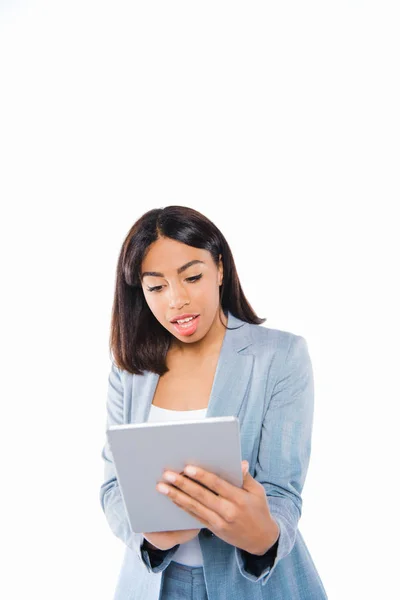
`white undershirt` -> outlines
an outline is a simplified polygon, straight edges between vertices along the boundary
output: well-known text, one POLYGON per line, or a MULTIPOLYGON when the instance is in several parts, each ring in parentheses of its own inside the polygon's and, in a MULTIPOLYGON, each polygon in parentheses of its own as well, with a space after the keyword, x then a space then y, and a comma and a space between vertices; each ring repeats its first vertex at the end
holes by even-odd
MULTIPOLYGON (((161 408, 152 404, 149 415, 148 421, 155 422, 179 420, 192 419, 201 419, 206 417, 207 408, 196 410, 189 410, 179 411, 161 408)), ((203 566, 203 559, 200 544, 197 536, 190 541, 180 545, 173 557, 173 561, 193 567, 203 566)))

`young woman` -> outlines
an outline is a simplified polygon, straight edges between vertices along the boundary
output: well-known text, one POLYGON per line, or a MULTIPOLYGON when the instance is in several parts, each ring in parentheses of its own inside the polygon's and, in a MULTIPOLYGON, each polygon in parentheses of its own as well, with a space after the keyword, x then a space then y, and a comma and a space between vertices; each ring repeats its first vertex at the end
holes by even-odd
POLYGON ((204 524, 204 528, 181 531, 132 533, 126 515, 108 443, 104 447, 105 477, 100 492, 101 504, 112 532, 125 544, 125 554, 113 600, 174 600, 181 598, 200 600, 237 600, 266 598, 277 600, 324 600, 327 595, 298 526, 302 507, 302 493, 310 457, 314 398, 313 372, 305 338, 292 333, 260 326, 265 320, 256 316, 242 290, 231 251, 222 233, 210 220, 195 210, 178 205, 147 211, 132 227, 124 240, 118 261, 110 340, 112 359, 107 402, 107 427, 115 424, 235 415, 240 421, 244 481, 240 489, 212 473, 198 468, 185 474, 165 472, 157 490, 204 524))

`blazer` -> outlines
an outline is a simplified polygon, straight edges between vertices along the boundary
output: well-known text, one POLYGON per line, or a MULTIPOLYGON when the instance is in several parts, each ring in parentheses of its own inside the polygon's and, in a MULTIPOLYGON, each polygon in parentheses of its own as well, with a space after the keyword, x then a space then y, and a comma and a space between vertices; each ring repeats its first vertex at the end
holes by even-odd
MULTIPOLYGON (((272 599, 277 600, 324 600, 327 595, 312 558, 298 527, 302 509, 302 492, 310 459, 314 401, 313 371, 306 340, 301 336, 288 332, 243 322, 228 311, 228 326, 223 339, 207 410, 206 417, 233 415, 239 417, 242 459, 248 461, 250 474, 263 485, 271 514, 279 526, 280 532, 274 562, 266 560, 265 566, 254 573, 244 551, 227 543, 204 528, 199 535, 208 600, 272 599)), ((124 544, 125 552, 113 600, 159 600, 163 572, 173 559, 177 546, 164 553, 160 564, 152 562, 143 544, 143 534, 131 531, 123 503, 109 446, 106 441, 101 453, 104 463, 104 480, 100 489, 100 502, 111 530, 124 544)), ((146 422, 159 377, 155 372, 146 371, 140 376, 120 369, 112 362, 108 385, 106 428, 114 424, 146 422)))

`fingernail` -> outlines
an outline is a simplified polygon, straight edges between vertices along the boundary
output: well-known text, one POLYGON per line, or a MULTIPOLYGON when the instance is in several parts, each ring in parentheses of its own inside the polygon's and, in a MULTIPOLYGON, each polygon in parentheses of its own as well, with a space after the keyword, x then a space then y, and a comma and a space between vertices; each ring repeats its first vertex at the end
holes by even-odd
POLYGON ((195 476, 196 474, 196 470, 195 468, 191 466, 186 466, 184 470, 189 476, 195 476))
POLYGON ((165 472, 163 476, 166 480, 172 483, 174 483, 176 481, 176 477, 175 474, 169 472, 165 472))

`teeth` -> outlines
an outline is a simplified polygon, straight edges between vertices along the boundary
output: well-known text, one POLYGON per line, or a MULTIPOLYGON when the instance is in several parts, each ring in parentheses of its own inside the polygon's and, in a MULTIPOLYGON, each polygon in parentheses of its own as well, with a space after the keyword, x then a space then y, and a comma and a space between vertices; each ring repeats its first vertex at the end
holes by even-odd
POLYGON ((194 317, 192 317, 185 319, 176 321, 180 324, 185 323, 186 323, 194 319, 194 317))

